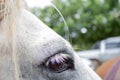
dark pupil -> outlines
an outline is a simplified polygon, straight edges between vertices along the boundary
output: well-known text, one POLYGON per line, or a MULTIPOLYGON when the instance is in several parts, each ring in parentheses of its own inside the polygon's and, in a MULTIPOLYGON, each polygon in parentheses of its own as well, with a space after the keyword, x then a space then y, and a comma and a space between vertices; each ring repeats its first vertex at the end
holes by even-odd
POLYGON ((48 67, 53 71, 57 72, 61 72, 67 69, 68 68, 68 64, 65 62, 59 62, 61 63, 53 62, 55 63, 50 62, 49 63, 48 67))

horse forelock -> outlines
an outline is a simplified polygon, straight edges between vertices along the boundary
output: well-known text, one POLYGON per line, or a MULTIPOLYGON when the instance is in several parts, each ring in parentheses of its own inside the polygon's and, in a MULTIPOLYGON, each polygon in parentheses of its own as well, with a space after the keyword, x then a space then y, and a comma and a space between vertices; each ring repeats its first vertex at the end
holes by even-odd
POLYGON ((11 57, 14 69, 13 71, 14 77, 15 80, 19 80, 18 71, 18 66, 16 54, 16 30, 17 26, 19 23, 19 19, 18 19, 19 17, 20 5, 21 7, 20 3, 21 5, 20 1, 22 0, 0 0, 0 38, 1 36, 0 43, 0 53, 1 51, 0 55, 4 55, 5 56, 7 52, 7 55, 11 55, 9 56, 11 57))
POLYGON ((11 14, 14 14, 12 13, 16 11, 19 6, 20 8, 20 0, 0 0, 0 20, 3 20, 3 18, 7 18, 5 17, 11 14))
POLYGON ((13 34, 14 36, 15 34, 16 25, 17 25, 19 21, 15 21, 20 19, 16 19, 19 17, 18 15, 20 8, 20 0, 0 0, 0 38, 1 36, 2 40, 0 40, 0 42, 2 42, 5 47, 6 44, 7 46, 10 41, 10 44, 13 38, 13 34))

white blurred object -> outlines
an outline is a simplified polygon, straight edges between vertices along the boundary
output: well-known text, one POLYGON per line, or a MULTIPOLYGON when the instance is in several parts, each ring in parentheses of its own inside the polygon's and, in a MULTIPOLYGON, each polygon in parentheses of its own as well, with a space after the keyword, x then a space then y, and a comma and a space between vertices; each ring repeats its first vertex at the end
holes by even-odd
POLYGON ((94 70, 95 68, 95 67, 92 61, 88 59, 84 58, 81 58, 83 62, 84 63, 88 66, 94 70))
POLYGON ((25 0, 27 4, 30 8, 37 7, 43 8, 50 5, 52 0, 25 0))
POLYGON ((106 61, 116 57, 119 56, 120 56, 120 36, 115 36, 117 37, 110 37, 97 42, 96 42, 90 50, 80 51, 75 52, 78 53, 79 56, 85 58, 86 58, 92 61, 96 68, 102 63, 106 61))

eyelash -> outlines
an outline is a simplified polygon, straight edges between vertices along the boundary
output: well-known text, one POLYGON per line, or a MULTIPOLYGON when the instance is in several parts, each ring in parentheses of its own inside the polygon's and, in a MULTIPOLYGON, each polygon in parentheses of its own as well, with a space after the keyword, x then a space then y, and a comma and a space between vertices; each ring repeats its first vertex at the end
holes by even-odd
POLYGON ((46 61, 42 63, 42 64, 44 68, 49 70, 53 72, 59 73, 65 71, 69 69, 74 69, 74 63, 72 59, 69 55, 62 53, 58 53, 60 54, 56 54, 52 56, 45 60, 46 61))
POLYGON ((55 61, 57 63, 64 62, 66 58, 67 59, 70 57, 65 55, 66 54, 57 54, 57 55, 50 57, 47 61, 46 66, 48 66, 48 63, 51 61, 54 65, 55 61))

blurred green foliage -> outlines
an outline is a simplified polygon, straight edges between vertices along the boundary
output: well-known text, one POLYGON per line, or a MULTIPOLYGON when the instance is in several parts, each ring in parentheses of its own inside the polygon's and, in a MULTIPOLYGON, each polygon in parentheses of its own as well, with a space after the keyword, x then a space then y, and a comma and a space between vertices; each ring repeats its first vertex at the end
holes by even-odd
MULTIPOLYGON (((103 39, 109 37, 116 36, 120 36, 120 0, 53 0, 54 5, 56 5, 59 10, 60 10, 64 17, 69 27, 70 33, 71 38, 73 46, 75 49, 76 50, 80 50, 89 49, 94 42, 95 44, 95 42, 103 39)), ((66 28, 64 23, 61 17, 55 9, 50 6, 43 9, 37 8, 35 8, 33 9, 33 13, 37 16, 49 26, 53 29, 59 34, 64 37, 65 37, 66 33, 66 28)))

